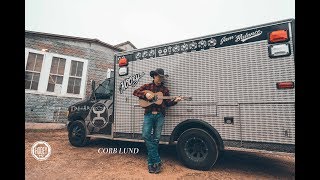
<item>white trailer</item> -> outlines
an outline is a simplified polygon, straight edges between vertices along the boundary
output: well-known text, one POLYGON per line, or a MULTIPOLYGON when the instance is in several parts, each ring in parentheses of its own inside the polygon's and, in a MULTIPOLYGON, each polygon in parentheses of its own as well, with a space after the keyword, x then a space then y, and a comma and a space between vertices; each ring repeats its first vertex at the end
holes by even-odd
POLYGON ((132 95, 134 90, 144 84, 152 82, 149 72, 157 68, 163 68, 169 76, 165 82, 172 96, 191 96, 193 101, 181 101, 176 105, 167 109, 160 144, 177 144, 177 151, 180 158, 186 166, 195 169, 210 169, 226 146, 293 152, 295 151, 295 98, 294 23, 294 18, 271 23, 175 42, 115 54, 114 79, 114 90, 108 100, 96 98, 99 105, 104 104, 108 109, 106 120, 105 127, 99 128, 99 122, 94 125, 92 115, 85 118, 86 132, 86 137, 99 137, 118 140, 143 142, 141 135, 144 109, 138 105, 138 98, 132 95))

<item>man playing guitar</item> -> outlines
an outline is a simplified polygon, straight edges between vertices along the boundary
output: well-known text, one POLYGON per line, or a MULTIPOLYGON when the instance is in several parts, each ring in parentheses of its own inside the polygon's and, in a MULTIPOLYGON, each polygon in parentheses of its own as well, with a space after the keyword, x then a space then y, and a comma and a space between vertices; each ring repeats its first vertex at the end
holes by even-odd
MULTIPOLYGON (((148 154, 147 160, 148 162, 148 167, 149 173, 160 173, 162 163, 158 151, 158 147, 165 116, 165 108, 175 105, 183 99, 181 97, 177 97, 173 100, 169 99, 165 99, 160 105, 156 104, 152 104, 149 106, 145 107, 143 127, 142 128, 142 136, 145 142, 147 148, 148 154), (153 136, 151 133, 153 128, 153 136)), ((133 92, 133 95, 145 100, 150 101, 154 99, 154 93, 158 92, 162 92, 164 96, 170 96, 168 88, 163 85, 163 78, 167 77, 167 75, 164 75, 164 69, 158 68, 155 70, 150 72, 150 76, 153 77, 153 82, 148 84, 144 84, 133 92), (144 90, 150 90, 148 92, 144 90)))

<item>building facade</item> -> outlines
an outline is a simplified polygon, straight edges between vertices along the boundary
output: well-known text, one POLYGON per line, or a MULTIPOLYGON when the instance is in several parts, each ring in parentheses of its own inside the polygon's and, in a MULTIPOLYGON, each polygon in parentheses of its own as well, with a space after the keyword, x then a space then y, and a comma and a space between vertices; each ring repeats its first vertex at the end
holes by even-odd
POLYGON ((67 108, 72 104, 88 97, 91 92, 91 81, 95 80, 97 85, 106 78, 108 69, 113 69, 114 53, 135 49, 135 46, 129 41, 114 46, 103 42, 97 39, 92 39, 60 35, 37 32, 29 31, 25 31, 25 122, 67 122, 67 108))

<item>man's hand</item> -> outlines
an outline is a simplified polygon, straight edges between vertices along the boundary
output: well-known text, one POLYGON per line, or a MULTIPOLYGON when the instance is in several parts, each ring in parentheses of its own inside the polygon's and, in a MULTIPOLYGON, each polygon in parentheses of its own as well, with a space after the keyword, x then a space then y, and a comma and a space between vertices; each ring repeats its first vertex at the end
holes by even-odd
POLYGON ((145 93, 147 94, 145 95, 148 100, 150 100, 154 98, 154 94, 149 93, 145 93))
POLYGON ((182 98, 180 97, 176 97, 174 101, 174 102, 178 102, 182 100, 182 98))

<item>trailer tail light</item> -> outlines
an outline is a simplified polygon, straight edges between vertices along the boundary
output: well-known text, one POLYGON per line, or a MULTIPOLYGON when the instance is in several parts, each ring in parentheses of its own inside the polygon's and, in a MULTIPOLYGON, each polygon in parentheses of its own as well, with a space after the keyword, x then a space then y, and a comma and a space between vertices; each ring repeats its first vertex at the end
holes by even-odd
POLYGON ((281 57, 287 56, 291 55, 290 46, 288 43, 285 44, 271 45, 268 47, 269 55, 270 58, 281 57))
POLYGON ((119 67, 127 66, 128 65, 128 61, 127 60, 124 56, 123 58, 119 59, 119 67))
POLYGON ((288 31, 286 30, 276 30, 278 31, 274 31, 269 34, 269 43, 285 42, 289 40, 288 35, 288 31))
POLYGON ((290 81, 288 82, 278 82, 276 85, 278 90, 279 89, 293 89, 294 87, 294 82, 290 81))

